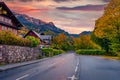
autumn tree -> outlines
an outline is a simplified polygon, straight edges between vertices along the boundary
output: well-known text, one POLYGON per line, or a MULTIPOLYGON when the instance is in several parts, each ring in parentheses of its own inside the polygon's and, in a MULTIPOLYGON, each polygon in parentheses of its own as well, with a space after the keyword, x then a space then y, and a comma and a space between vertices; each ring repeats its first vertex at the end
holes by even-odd
POLYGON ((28 33, 26 32, 30 31, 24 26, 18 31, 20 33, 18 34, 24 35, 28 33))
POLYGON ((78 38, 73 38, 73 42, 75 49, 101 49, 100 46, 99 46, 96 44, 91 40, 91 36, 89 35, 82 35, 78 38))
POLYGON ((105 49, 108 54, 111 50, 118 51, 120 51, 120 0, 111 0, 111 1, 105 9, 103 16, 98 19, 95 24, 95 28, 93 32, 93 35, 95 39, 94 40, 96 39, 96 42, 101 45, 103 49, 105 49))
POLYGON ((69 50, 70 48, 70 44, 71 46, 69 39, 65 34, 61 33, 59 34, 53 38, 53 45, 51 45, 55 48, 65 50, 69 50))

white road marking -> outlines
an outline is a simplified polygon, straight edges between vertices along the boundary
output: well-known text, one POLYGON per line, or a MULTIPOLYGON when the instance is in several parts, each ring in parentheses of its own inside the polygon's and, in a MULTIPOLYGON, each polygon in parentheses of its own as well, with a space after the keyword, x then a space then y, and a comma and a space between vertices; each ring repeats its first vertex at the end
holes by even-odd
POLYGON ((72 80, 77 80, 77 79, 74 74, 72 77, 67 77, 72 80))
POLYGON ((27 74, 23 76, 16 79, 16 80, 20 80, 30 75, 28 74, 27 74))
POLYGON ((79 63, 79 61, 77 64, 78 67, 79 63))
POLYGON ((78 69, 78 66, 76 66, 75 71, 76 73, 78 69))
POLYGON ((79 64, 79 58, 77 61, 77 67, 79 64))

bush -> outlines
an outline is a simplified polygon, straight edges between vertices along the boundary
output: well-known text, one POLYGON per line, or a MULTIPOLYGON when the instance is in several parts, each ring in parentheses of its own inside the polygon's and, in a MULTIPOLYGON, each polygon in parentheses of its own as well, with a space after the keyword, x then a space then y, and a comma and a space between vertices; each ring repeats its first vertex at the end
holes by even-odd
POLYGON ((59 50, 53 49, 53 53, 52 51, 53 55, 58 55, 63 53, 64 51, 63 50, 59 50))
POLYGON ((60 50, 49 48, 42 48, 42 52, 43 52, 45 56, 49 57, 49 56, 53 57, 52 56, 61 54, 65 51, 61 50, 60 50))
POLYGON ((112 56, 118 56, 117 52, 113 51, 111 51, 107 54, 105 55, 112 56))
POLYGON ((30 45, 31 47, 35 47, 39 45, 40 42, 41 41, 36 38, 32 36, 27 36, 26 38, 32 42, 30 45))
POLYGON ((0 31, 0 44, 7 45, 11 45, 24 46, 30 46, 31 42, 30 40, 22 38, 9 31, 0 31))
POLYGON ((54 50, 51 48, 43 48, 41 49, 45 56, 50 57, 48 56, 53 56, 52 51, 54 50))
POLYGON ((82 50, 77 50, 76 52, 77 54, 86 55, 105 55, 105 51, 101 50, 97 50, 89 49, 80 49, 82 50))
POLYGON ((81 49, 76 51, 77 54, 86 55, 102 55, 113 56, 117 56, 117 54, 116 53, 111 51, 111 53, 110 51, 108 55, 105 51, 106 50, 99 50, 87 49, 81 49))

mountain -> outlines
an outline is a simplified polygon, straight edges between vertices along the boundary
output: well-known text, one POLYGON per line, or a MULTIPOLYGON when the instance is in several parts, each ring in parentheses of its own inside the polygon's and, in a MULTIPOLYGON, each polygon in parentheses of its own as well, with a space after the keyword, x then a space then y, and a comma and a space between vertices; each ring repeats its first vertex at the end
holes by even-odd
POLYGON ((88 35, 92 33, 91 31, 84 31, 79 34, 80 35, 88 35))
POLYGON ((76 37, 76 38, 80 36, 80 34, 70 34, 71 37, 76 37))
POLYGON ((53 33, 56 35, 60 33, 64 33, 65 35, 69 36, 69 33, 61 29, 56 27, 53 22, 48 22, 48 23, 44 21, 37 19, 36 19, 32 17, 30 17, 24 14, 19 14, 14 12, 15 15, 22 24, 26 27, 28 27, 26 28, 30 30, 30 29, 34 30, 39 33, 43 32, 47 32, 48 34, 48 32, 53 33))
POLYGON ((23 14, 20 14, 13 12, 20 22, 29 30, 32 30, 30 29, 34 30, 39 33, 44 32, 48 34, 56 35, 60 33, 63 33, 68 36, 79 37, 81 35, 86 35, 91 34, 91 31, 84 31, 79 34, 70 34, 67 32, 55 26, 53 22, 48 22, 48 23, 39 19, 36 19, 27 15, 23 14))
POLYGON ((84 31, 79 34, 70 34, 70 36, 75 37, 79 37, 81 35, 88 35, 92 33, 91 31, 84 31))

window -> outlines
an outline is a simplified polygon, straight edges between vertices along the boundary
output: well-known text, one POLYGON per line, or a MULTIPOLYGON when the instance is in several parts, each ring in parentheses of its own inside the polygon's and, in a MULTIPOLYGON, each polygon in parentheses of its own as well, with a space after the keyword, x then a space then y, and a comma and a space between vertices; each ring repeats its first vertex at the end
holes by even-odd
POLYGON ((8 29, 4 26, 2 26, 2 30, 6 30, 8 29))
POLYGON ((5 18, 7 17, 0 16, 0 21, 3 22, 7 23, 11 25, 12 25, 11 19, 5 18))
POLYGON ((17 30, 14 29, 13 31, 16 35, 17 34, 17 30))
POLYGON ((4 27, 4 30, 7 30, 7 27, 4 27))
POLYGON ((2 30, 4 30, 4 26, 2 26, 2 30))
POLYGON ((8 28, 8 30, 12 32, 12 28, 8 28))
POLYGON ((3 17, 1 15, 0 17, 0 21, 4 21, 3 17))
POLYGON ((0 59, 2 59, 2 54, 0 54, 0 59))

